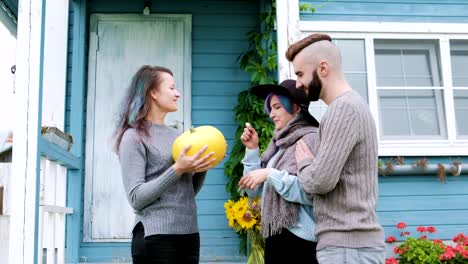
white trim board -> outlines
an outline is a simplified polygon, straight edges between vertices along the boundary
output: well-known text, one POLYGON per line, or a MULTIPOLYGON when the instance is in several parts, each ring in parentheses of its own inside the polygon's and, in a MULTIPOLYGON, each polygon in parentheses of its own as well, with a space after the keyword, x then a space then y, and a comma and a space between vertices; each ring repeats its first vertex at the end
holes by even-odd
POLYGON ((356 33, 415 33, 422 34, 426 33, 433 34, 468 34, 468 24, 458 23, 414 23, 410 22, 406 23, 398 22, 360 22, 338 21, 301 21, 299 24, 299 28, 301 32, 333 32, 356 33))

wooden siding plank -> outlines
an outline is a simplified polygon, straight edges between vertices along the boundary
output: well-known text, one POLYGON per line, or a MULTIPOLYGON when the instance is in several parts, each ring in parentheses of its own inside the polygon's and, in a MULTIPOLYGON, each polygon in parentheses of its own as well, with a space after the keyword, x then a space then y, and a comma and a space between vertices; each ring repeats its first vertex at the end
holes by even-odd
MULTIPOLYGON (((67 68, 67 73, 69 77, 67 83, 67 98, 66 105, 70 107, 66 114, 66 130, 72 134, 75 142, 71 149, 71 153, 81 158, 81 168, 83 164, 84 150, 84 141, 85 91, 85 64, 87 51, 85 50, 86 42, 85 31, 86 33, 86 9, 87 1, 83 0, 70 1, 70 12, 69 23, 73 23, 70 29, 73 33, 73 39, 68 42, 73 46, 69 49, 68 60, 72 62, 72 68, 67 68)), ((80 253, 79 253, 82 234, 82 227, 83 223, 82 219, 83 213, 82 207, 83 197, 83 182, 84 177, 82 168, 79 170, 72 170, 68 172, 67 189, 67 207, 73 208, 74 214, 66 216, 66 240, 65 263, 78 263, 80 253)))
POLYGON ((210 80, 204 81, 193 81, 192 86, 192 95, 209 95, 230 96, 234 96, 237 98, 239 93, 249 88, 250 84, 249 82, 249 78, 246 77, 245 80, 227 81, 226 80, 220 81, 214 81, 210 80))
POLYGON ((434 182, 407 182, 403 181, 399 182, 388 182, 379 184, 379 194, 381 197, 386 196, 407 195, 411 196, 424 195, 465 195, 468 188, 468 181, 459 181, 458 184, 451 182, 445 184, 441 183, 434 179, 434 182))
POLYGON ((316 1, 312 2, 308 1, 301 1, 301 3, 311 3, 312 6, 318 6, 315 13, 301 12, 300 19, 306 21, 310 20, 353 21, 372 21, 425 22, 466 22, 468 11, 468 3, 465 1, 452 1, 448 2, 444 1, 378 1, 359 1, 340 0, 336 1, 316 1))
MULTIPOLYGON (((204 185, 200 192, 198 194, 196 199, 201 200, 205 199, 207 200, 211 199, 218 200, 226 200, 230 197, 229 196, 226 192, 224 183, 219 185, 204 185)), ((213 212, 213 213, 217 213, 216 212, 213 212)), ((217 212, 218 213, 220 213, 221 212, 217 212)))
POLYGON ((381 212, 385 211, 386 212, 407 211, 418 210, 453 210, 468 209, 468 195, 435 195, 413 196, 396 196, 380 197, 378 201, 378 205, 377 210, 381 212))
POLYGON ((245 26, 223 27, 219 28, 210 26, 201 26, 192 28, 193 32, 193 40, 243 40, 245 35, 250 31, 255 29, 255 26, 245 26))
MULTIPOLYGON (((468 210, 428 210, 424 211, 411 211, 389 212, 379 212, 379 216, 381 220, 381 224, 385 226, 392 226, 399 222, 405 222, 410 225, 420 225, 424 226, 431 225, 435 226, 456 225, 462 225, 466 224, 466 219, 468 219, 468 210)), ((461 232, 464 230, 458 230, 461 232)))
POLYGON ((192 109, 207 110, 226 110, 224 109, 232 110, 237 104, 237 98, 235 97, 217 96, 193 96, 192 99, 192 109))
MULTIPOLYGON (((238 55, 243 52, 247 49, 248 45, 247 41, 243 40, 221 40, 217 41, 209 40, 193 40, 192 46, 193 54, 231 54, 238 55)), ((197 79, 192 79, 195 80, 197 79)))
POLYGON ((208 124, 215 125, 232 125, 234 122, 234 113, 231 109, 229 110, 219 110, 215 111, 205 110, 199 110, 195 109, 193 110, 192 111, 192 122, 195 126, 208 124))
POLYGON ((239 63, 236 61, 239 55, 237 54, 214 54, 207 53, 203 54, 194 54, 192 60, 193 58, 193 66, 194 68, 203 67, 216 67, 231 68, 240 69, 239 67, 239 63))
MULTIPOLYGON (((178 0, 173 0, 168 3, 163 1, 154 1, 152 8, 151 13, 174 13, 174 9, 179 13, 197 13, 208 14, 212 13, 223 14, 249 14, 258 12, 258 7, 249 0, 230 0, 221 2, 216 0, 190 1, 178 0)), ((142 10, 142 4, 134 1, 110 0, 102 0, 98 1, 94 1, 90 2, 90 9, 95 13, 101 12, 116 13, 122 13, 123 11, 130 12, 136 12, 140 13, 142 10)))

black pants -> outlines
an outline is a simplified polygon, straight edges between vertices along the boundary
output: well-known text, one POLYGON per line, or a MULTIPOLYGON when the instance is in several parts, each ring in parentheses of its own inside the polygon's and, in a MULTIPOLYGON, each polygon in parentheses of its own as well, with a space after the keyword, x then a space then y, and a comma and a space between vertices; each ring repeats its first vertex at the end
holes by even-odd
POLYGON ((308 241, 298 237, 286 229, 283 229, 281 233, 267 238, 265 241, 265 250, 264 254, 265 260, 265 264, 286 263, 292 263, 296 264, 299 263, 318 264, 316 257, 316 249, 317 243, 315 242, 308 241))
POLYGON ((148 263, 155 264, 199 264, 199 254, 200 244, 199 233, 190 234, 176 235, 169 234, 155 235, 144 237, 144 228, 141 222, 134 227, 131 248, 132 258, 134 264, 144 264, 148 263))

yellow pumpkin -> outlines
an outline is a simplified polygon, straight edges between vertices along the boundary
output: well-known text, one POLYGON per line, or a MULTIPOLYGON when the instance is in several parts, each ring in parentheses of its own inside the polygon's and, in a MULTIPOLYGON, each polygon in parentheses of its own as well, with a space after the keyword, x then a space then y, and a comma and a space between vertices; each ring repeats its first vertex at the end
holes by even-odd
POLYGON ((225 139, 223 135, 219 130, 212 126, 201 126, 196 128, 192 128, 179 136, 174 142, 172 148, 172 155, 174 160, 177 160, 184 147, 188 145, 192 145, 191 146, 187 153, 187 156, 191 156, 197 153, 203 146, 208 145, 207 149, 200 157, 204 156, 211 152, 215 152, 212 158, 216 159, 212 163, 214 167, 223 159, 227 149, 227 144, 225 139))

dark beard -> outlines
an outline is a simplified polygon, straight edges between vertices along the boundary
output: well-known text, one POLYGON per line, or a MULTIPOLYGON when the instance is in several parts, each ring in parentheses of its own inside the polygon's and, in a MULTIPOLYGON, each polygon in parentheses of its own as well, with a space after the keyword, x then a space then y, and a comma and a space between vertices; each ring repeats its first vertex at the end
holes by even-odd
POLYGON ((320 98, 320 94, 322 87, 322 83, 317 73, 317 70, 314 70, 312 75, 314 75, 310 83, 309 81, 308 88, 308 97, 309 101, 318 101, 320 98))

